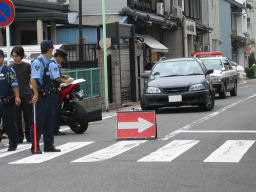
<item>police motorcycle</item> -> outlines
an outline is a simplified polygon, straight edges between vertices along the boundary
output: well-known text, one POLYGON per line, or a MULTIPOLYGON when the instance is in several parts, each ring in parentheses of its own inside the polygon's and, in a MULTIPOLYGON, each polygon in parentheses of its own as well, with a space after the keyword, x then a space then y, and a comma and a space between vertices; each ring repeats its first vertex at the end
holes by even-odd
POLYGON ((78 80, 74 80, 71 84, 62 83, 60 86, 60 90, 61 108, 60 120, 61 118, 61 125, 68 125, 71 129, 71 130, 77 134, 81 134, 85 132, 87 130, 88 126, 88 114, 86 110, 84 108, 77 100, 81 101, 82 99, 83 101, 83 90, 80 89, 80 83, 86 81, 83 79, 76 79, 78 80))

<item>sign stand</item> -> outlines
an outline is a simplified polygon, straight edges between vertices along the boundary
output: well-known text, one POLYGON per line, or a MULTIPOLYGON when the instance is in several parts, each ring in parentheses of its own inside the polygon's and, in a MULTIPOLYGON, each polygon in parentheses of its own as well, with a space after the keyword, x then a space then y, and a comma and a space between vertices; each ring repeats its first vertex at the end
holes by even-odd
POLYGON ((141 140, 143 139, 152 140, 157 138, 157 129, 156 122, 155 111, 129 111, 127 112, 117 112, 117 123, 116 140, 141 140))

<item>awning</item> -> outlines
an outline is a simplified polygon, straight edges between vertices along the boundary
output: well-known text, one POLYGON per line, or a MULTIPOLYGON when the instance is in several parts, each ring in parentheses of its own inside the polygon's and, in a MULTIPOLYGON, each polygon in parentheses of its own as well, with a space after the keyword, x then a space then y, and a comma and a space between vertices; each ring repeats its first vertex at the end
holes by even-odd
POLYGON ((148 46, 152 48, 153 51, 158 52, 168 52, 168 48, 152 37, 148 35, 135 35, 138 37, 142 37, 144 39, 144 43, 148 45, 148 46))
POLYGON ((174 29, 177 28, 177 23, 174 21, 155 14, 143 11, 129 8, 130 7, 126 7, 122 9, 121 14, 124 15, 130 16, 134 18, 135 20, 138 19, 146 23, 152 24, 157 24, 161 25, 162 28, 174 29))
POLYGON ((246 43, 246 37, 244 37, 237 35, 232 34, 231 37, 233 40, 238 41, 242 43, 246 43))
POLYGON ((225 0, 231 4, 231 6, 241 9, 245 8, 243 5, 242 1, 234 0, 225 0))
POLYGON ((212 28, 207 25, 201 23, 197 21, 196 22, 196 27, 197 29, 205 32, 206 33, 208 33, 214 29, 212 28))
MULTIPOLYGON (((82 25, 87 26, 101 26, 102 24, 102 16, 100 15, 83 15, 82 18, 82 25)), ((106 15, 106 24, 118 22, 121 22, 121 24, 123 20, 128 17, 126 17, 116 14, 112 14, 110 15, 106 15)), ((76 20, 74 23, 70 23, 73 24, 78 25, 79 23, 79 18, 78 16, 76 20)))

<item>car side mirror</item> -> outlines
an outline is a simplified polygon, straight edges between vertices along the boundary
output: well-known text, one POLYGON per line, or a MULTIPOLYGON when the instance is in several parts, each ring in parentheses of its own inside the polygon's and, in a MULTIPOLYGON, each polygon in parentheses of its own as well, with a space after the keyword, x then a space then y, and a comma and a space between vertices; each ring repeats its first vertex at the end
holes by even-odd
POLYGON ((151 73, 144 72, 146 73, 141 73, 140 77, 146 79, 150 78, 149 77, 149 74, 151 73))
POLYGON ((210 69, 209 71, 208 69, 206 75, 211 74, 214 72, 213 69, 210 69))

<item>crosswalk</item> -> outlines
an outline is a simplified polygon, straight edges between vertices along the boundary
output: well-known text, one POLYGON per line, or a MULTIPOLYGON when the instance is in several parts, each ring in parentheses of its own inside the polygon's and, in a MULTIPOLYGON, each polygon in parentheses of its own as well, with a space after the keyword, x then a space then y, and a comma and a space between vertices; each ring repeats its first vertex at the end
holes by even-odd
MULTIPOLYGON (((226 140, 225 142, 216 147, 213 151, 209 151, 208 155, 203 159, 202 158, 201 162, 206 163, 239 163, 249 151, 254 146, 255 140, 226 140)), ((171 162, 186 154, 190 150, 195 149, 196 147, 200 148, 199 143, 203 145, 208 141, 192 140, 174 140, 157 149, 150 152, 145 156, 141 158, 135 159, 133 160, 138 163, 155 162, 171 162)), ((70 159, 69 160, 70 156, 67 161, 73 164, 76 163, 86 163, 101 162, 108 161, 115 158, 119 155, 125 154, 126 152, 131 151, 146 144, 149 141, 145 140, 129 140, 127 141, 120 141, 108 146, 105 146, 99 150, 88 154, 83 154, 81 158, 75 159, 70 159)), ((59 146, 56 146, 62 151, 57 153, 45 153, 38 155, 30 155, 24 158, 18 159, 14 161, 8 162, 8 164, 13 165, 37 164, 46 162, 51 161, 67 154, 90 146, 96 142, 93 141, 88 141, 84 142, 69 142, 59 146)), ((27 150, 30 150, 31 144, 22 144, 18 146, 17 151, 8 152, 6 148, 0 150, 0 164, 2 159, 8 156, 13 156, 27 150)))

